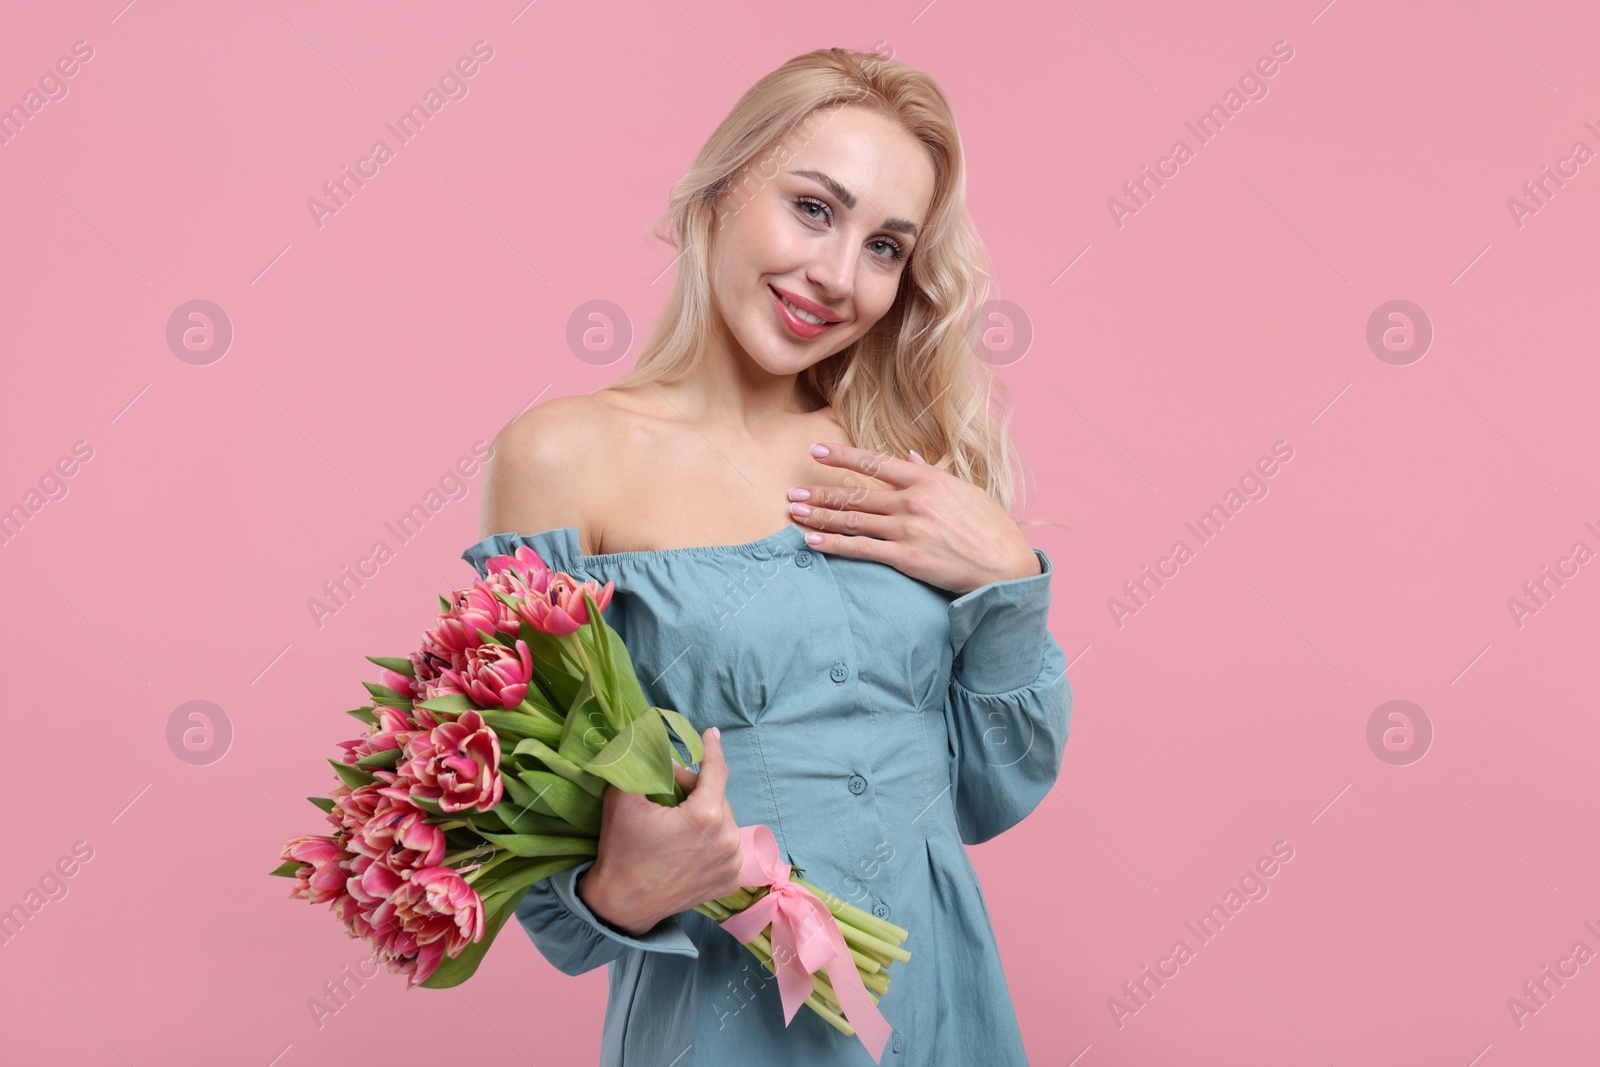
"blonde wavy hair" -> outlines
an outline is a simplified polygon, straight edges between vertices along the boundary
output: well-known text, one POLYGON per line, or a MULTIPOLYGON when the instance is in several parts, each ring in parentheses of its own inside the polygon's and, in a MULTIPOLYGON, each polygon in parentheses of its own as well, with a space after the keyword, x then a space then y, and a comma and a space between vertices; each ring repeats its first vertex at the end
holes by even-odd
POLYGON ((966 210, 964 153, 950 102, 937 82, 924 72, 874 52, 827 48, 796 56, 752 85, 708 138, 687 173, 672 187, 668 210, 654 223, 654 235, 680 251, 675 286, 630 370, 610 384, 619 389, 674 381, 692 369, 714 322, 707 254, 719 195, 741 181, 758 189, 776 176, 786 140, 792 133, 809 139, 834 111, 847 106, 868 108, 899 124, 927 148, 935 168, 935 192, 894 302, 878 323, 853 344, 799 373, 797 386, 810 401, 831 405, 852 443, 904 459, 913 448, 928 462, 983 489, 1011 514, 1017 476, 1027 471, 1008 436, 1010 390, 973 351, 977 315, 990 290, 989 259, 966 210))

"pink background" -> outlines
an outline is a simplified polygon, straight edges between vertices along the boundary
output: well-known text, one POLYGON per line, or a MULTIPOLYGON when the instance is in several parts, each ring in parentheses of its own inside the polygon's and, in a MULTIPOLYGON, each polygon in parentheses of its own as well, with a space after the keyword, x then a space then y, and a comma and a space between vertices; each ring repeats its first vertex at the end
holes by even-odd
POLYGON ((0 905, 9 909, 81 840, 93 856, 0 952, 4 1060, 83 1064, 347 1064, 375 1037, 420 1058, 463 1046, 416 1024, 419 1007, 456 1013, 479 1063, 593 1062, 605 999, 605 970, 563 977, 513 928, 462 990, 406 993, 385 973, 318 1026, 307 1002, 364 955, 323 910, 286 899, 287 883, 266 877, 285 838, 326 828, 305 796, 325 792, 369 654, 413 648, 432 596, 471 577, 458 553, 478 538, 478 472, 403 546, 384 528, 535 399, 593 391, 627 367, 669 288, 672 252, 644 234, 703 139, 754 79, 815 46, 879 47, 935 75, 955 100, 967 146, 972 206, 1007 298, 1033 325, 1031 349, 1005 355, 1018 440, 1038 479, 1029 535, 1056 560, 1052 628, 1071 661, 1073 725, 1060 784, 1025 823, 973 852, 1033 1062, 1059 1064, 1572 1064, 1600 1038, 1600 962, 1591 960, 1519 1027, 1506 1002, 1582 942, 1600 952, 1596 702, 1600 562, 1590 561, 1519 627, 1507 603, 1581 541, 1600 552, 1593 309, 1600 163, 1592 160, 1519 227, 1506 203, 1581 140, 1600 151, 1595 7, 1580 3, 1077 3, 1073 5, 632 3, 106 3, 7 4, 0 41, 0 105, 17 101, 80 39, 94 55, 0 152, 6 213, 0 324, 0 507, 19 503, 79 440, 93 455, 0 551, 7 667, 0 905), (494 58, 336 214, 317 227, 305 203, 375 140, 479 39, 494 58), (167 346, 168 317, 195 298, 219 304, 235 332, 223 358, 193 366, 167 346), (1423 358, 1395 366, 1367 346, 1368 317, 1395 298, 1421 306, 1435 334, 1423 358), (1419 706, 1434 731, 1424 759, 1391 765, 1367 741, 1374 709, 1399 698, 1419 706), (628 351, 578 358, 565 337, 574 309, 600 298, 624 308, 636 336, 628 351), (1185 530, 1279 440, 1294 454, 1208 545, 1185 530), (1279 40, 1294 52, 1209 145, 1185 130, 1279 40), (1294 854, 1209 945, 1185 930, 1281 840, 1294 854), (396 556, 319 628, 306 603, 382 537, 396 556), (1196 154, 1119 228, 1106 203, 1182 137, 1196 154), (1120 626, 1107 603, 1182 537, 1195 556, 1120 626), (1182 938, 1195 955, 1120 1027, 1107 1003, 1182 938), (191 699, 220 707, 208 763, 178 759, 168 722, 191 699))

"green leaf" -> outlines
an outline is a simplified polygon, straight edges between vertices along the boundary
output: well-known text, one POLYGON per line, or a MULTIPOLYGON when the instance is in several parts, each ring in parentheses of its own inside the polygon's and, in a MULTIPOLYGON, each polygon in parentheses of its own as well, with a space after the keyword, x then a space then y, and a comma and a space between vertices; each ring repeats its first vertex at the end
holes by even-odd
POLYGON ((500 634, 498 631, 487 631, 479 628, 475 630, 479 636, 481 641, 485 643, 495 643, 505 647, 514 648, 514 639, 500 634))
POLYGON ((268 873, 273 876, 296 877, 300 867, 307 865, 295 860, 284 861, 280 866, 268 873))
POLYGON ((334 802, 331 798, 315 797, 307 797, 308 800, 325 812, 332 812, 335 806, 334 802))
POLYGON ((451 601, 442 594, 439 597, 440 609, 441 613, 448 613, 452 606, 451 601))
POLYGON ((688 719, 679 712, 663 708, 656 709, 686 747, 689 758, 685 766, 700 763, 704 755, 702 739, 688 719))
POLYGON ((597 855, 598 839, 584 837, 486 833, 481 835, 487 840, 508 850, 518 857, 542 857, 564 855, 597 855))
POLYGON ((460 711, 473 710, 475 706, 466 694, 458 693, 449 693, 422 702, 416 706, 432 711, 460 711))
POLYGON ((345 763, 337 759, 329 758, 328 762, 333 766, 340 779, 353 790, 376 781, 376 776, 350 764, 345 763))
POLYGON ((672 748, 662 719, 658 714, 644 714, 627 724, 618 735, 588 762, 587 770, 627 792, 643 794, 671 794, 675 781, 671 769, 672 748))
POLYGON ((540 805, 547 807, 548 811, 588 834, 598 836, 601 818, 601 801, 565 779, 551 773, 534 770, 520 772, 514 777, 533 789, 537 802, 529 805, 534 810, 544 812, 540 805))
MULTIPOLYGON (((511 831, 518 834, 534 834, 552 836, 573 836, 582 832, 557 816, 542 814, 516 803, 508 790, 508 797, 491 812, 511 831)), ((537 794, 518 780, 518 787, 527 791, 530 798, 537 794)))
POLYGON ((570 707, 564 723, 558 751, 561 756, 580 765, 585 765, 615 737, 615 731, 594 694, 593 679, 586 677, 570 707))
POLYGON ((447 815, 451 817, 459 817, 459 813, 448 813, 444 812, 437 799, 412 794, 410 798, 411 802, 423 810, 435 815, 447 815))
POLYGON ((378 718, 374 713, 374 707, 370 705, 366 705, 355 709, 351 709, 346 713, 370 725, 375 725, 379 722, 378 718))
POLYGON ((572 782, 596 797, 602 796, 607 783, 597 776, 587 772, 582 766, 562 756, 537 738, 527 738, 517 743, 512 755, 532 755, 540 761, 546 769, 572 782))
POLYGON ((588 861, 590 857, 586 855, 569 855, 535 859, 515 859, 506 861, 487 874, 478 885, 480 893, 486 898, 510 895, 519 901, 527 888, 546 877, 588 861))
POLYGON ((559 743, 563 724, 549 719, 517 712, 483 710, 479 712, 486 722, 502 740, 535 737, 548 743, 559 743))
POLYGON ((415 668, 409 658, 391 657, 381 657, 367 656, 366 659, 375 664, 410 678, 415 678, 415 668))
POLYGON ((608 656, 614 676, 614 706, 619 708, 626 721, 630 721, 644 714, 650 706, 639 683, 636 671, 625 645, 620 636, 608 626, 604 632, 610 649, 608 656))
POLYGON ((377 702, 384 705, 409 710, 413 705, 411 699, 403 694, 377 683, 363 681, 363 685, 377 702))
POLYGON ((391 767, 399 761, 404 754, 401 748, 397 747, 391 749, 379 750, 359 759, 355 765, 362 767, 391 767))

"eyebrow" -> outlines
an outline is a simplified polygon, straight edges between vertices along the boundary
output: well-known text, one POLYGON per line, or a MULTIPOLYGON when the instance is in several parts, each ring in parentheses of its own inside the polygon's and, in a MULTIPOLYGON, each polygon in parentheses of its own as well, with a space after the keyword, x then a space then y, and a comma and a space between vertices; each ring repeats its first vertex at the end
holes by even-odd
MULTIPOLYGON (((827 174, 812 169, 798 169, 790 172, 797 176, 808 178, 824 186, 849 210, 854 210, 858 199, 843 185, 827 174)), ((882 224, 882 228, 902 233, 914 239, 917 234, 917 228, 915 224, 906 219, 895 217, 886 219, 882 224)))

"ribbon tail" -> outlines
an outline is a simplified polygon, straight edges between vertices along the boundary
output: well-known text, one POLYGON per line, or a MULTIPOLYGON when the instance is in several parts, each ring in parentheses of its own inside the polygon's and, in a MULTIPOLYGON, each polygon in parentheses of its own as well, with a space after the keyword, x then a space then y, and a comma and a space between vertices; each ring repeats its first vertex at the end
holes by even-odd
POLYGON ((892 1030, 871 998, 835 921, 830 914, 826 926, 830 943, 834 946, 835 956, 823 969, 829 978, 844 1015, 875 1062, 881 1062, 881 1057, 892 1030))

